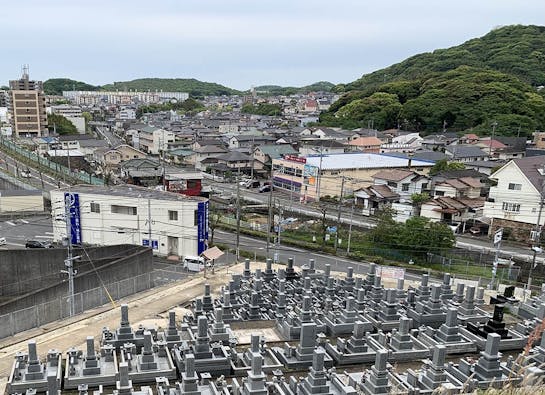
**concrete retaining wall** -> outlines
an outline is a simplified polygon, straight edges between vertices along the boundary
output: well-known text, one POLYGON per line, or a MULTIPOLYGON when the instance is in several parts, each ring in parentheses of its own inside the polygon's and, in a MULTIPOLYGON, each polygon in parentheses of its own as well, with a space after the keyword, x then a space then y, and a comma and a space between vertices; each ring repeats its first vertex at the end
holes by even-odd
MULTIPOLYGON (((0 304, 0 314, 4 314, 47 302, 66 295, 68 287, 65 274, 59 272, 65 269, 64 262, 66 255, 66 249, 36 249, 34 250, 16 250, 0 251, 0 289, 4 298, 8 297, 11 299, 0 304)), ((77 273, 74 282, 76 294, 99 287, 103 284, 108 284, 134 278, 153 271, 152 251, 146 248, 132 245, 115 245, 117 246, 98 247, 86 249, 87 253, 80 249, 74 249, 74 256, 81 256, 74 264, 77 273)))

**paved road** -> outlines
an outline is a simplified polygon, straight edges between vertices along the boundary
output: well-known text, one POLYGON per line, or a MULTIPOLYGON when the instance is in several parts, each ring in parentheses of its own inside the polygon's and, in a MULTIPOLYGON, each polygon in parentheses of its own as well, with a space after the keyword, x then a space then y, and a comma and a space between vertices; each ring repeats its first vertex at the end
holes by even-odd
MULTIPOLYGON (((276 255, 279 262, 286 263, 289 257, 293 257, 296 266, 300 266, 304 264, 308 264, 309 259, 315 259, 315 268, 323 270, 326 264, 330 265, 333 271, 345 272, 350 267, 354 267, 354 274, 364 274, 368 272, 369 262, 361 262, 311 251, 294 247, 281 245, 278 247, 271 245, 269 256, 272 258, 276 255)), ((240 236, 240 249, 246 251, 252 252, 257 256, 267 256, 265 240, 244 236, 240 236)), ((226 231, 215 230, 215 242, 235 247, 235 235, 226 231)), ((222 264, 227 262, 231 263, 235 261, 235 256, 231 253, 222 257, 218 262, 222 264)), ((409 273, 408 272, 405 277, 406 279, 418 281, 422 276, 409 273)))
POLYGON ((106 127, 96 126, 95 129, 98 135, 102 137, 107 142, 110 147, 116 147, 121 144, 126 143, 106 127))
POLYGON ((23 163, 2 151, 0 154, 0 171, 6 170, 7 173, 13 176, 30 185, 38 189, 44 190, 48 191, 60 187, 68 186, 70 184, 44 173, 42 173, 31 166, 23 163), (21 172, 28 169, 30 170, 30 178, 25 178, 21 176, 21 172))
MULTIPOLYGON (((490 240, 482 240, 484 239, 464 235, 457 237, 456 245, 457 247, 473 251, 491 252, 495 253, 496 249, 490 240)), ((530 248, 516 245, 508 244, 504 242, 501 248, 499 256, 503 258, 515 258, 529 262, 533 260, 533 253, 530 248)), ((538 263, 545 264, 545 254, 536 254, 536 261, 538 263)))
POLYGON ((51 217, 47 216, 34 216, 32 217, 8 220, 10 219, 0 219, 0 237, 5 237, 7 242, 5 246, 0 246, 0 249, 24 248, 26 240, 38 240, 44 242, 51 242, 53 239, 53 230, 51 217))
MULTIPOLYGON (((284 210, 292 213, 301 214, 313 218, 322 218, 324 213, 311 203, 303 204, 295 200, 295 196, 291 197, 288 193, 284 193, 277 191, 273 191, 273 200, 277 208, 282 206, 284 210)), ((343 207, 341 211, 340 223, 348 225, 351 221, 353 225, 365 228, 372 228, 376 225, 375 221, 364 216, 358 214, 356 210, 352 215, 349 208, 343 207)), ((241 197, 247 201, 259 204, 268 205, 269 199, 269 193, 259 193, 257 189, 247 189, 241 186, 240 191, 241 197)), ((213 190, 220 191, 225 195, 236 196, 236 183, 222 183, 206 180, 205 185, 213 186, 213 190)), ((337 207, 330 205, 326 212, 326 218, 330 221, 337 222, 337 207)))

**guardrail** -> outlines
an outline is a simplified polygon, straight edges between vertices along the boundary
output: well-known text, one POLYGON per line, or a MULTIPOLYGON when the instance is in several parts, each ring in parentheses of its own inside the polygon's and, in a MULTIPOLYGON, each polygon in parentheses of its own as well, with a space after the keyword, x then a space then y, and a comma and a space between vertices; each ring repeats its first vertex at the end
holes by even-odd
POLYGON ((12 152, 26 159, 35 163, 39 166, 45 167, 57 174, 66 176, 78 181, 93 185, 104 185, 104 181, 102 178, 96 177, 84 171, 73 172, 67 167, 40 156, 19 146, 3 137, 0 137, 0 145, 12 152))

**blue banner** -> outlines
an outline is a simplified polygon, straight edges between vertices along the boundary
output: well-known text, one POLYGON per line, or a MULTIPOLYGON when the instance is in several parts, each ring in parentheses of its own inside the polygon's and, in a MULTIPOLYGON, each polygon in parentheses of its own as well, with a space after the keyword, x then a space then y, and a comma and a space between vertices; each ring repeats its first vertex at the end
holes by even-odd
POLYGON ((198 255, 207 249, 208 233, 208 201, 204 202, 198 202, 197 215, 198 249, 198 255))
POLYGON ((64 195, 65 200, 65 204, 69 203, 69 217, 65 220, 70 222, 70 233, 69 237, 71 238, 71 243, 79 246, 82 242, 81 219, 80 215, 80 211, 79 194, 75 193, 70 193, 66 192, 64 195))

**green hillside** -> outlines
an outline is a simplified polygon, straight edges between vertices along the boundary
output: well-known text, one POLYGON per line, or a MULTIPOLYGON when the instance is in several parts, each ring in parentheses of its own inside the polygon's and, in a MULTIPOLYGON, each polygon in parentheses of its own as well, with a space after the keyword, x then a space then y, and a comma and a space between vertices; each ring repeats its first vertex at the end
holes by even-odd
POLYGON ((283 95, 288 96, 294 94, 299 94, 311 92, 330 92, 335 86, 334 84, 326 81, 320 81, 307 86, 299 87, 284 87, 276 85, 266 85, 255 87, 255 89, 259 94, 272 95, 283 95))
POLYGON ((236 95, 242 93, 238 91, 215 83, 204 82, 194 79, 185 79, 177 78, 173 79, 161 78, 144 78, 130 81, 115 82, 102 87, 103 90, 127 90, 152 91, 159 90, 175 92, 185 92, 189 93, 191 97, 200 97, 207 96, 236 95))
POLYGON ((76 81, 71 79, 65 78, 52 78, 54 79, 49 79, 44 82, 44 90, 45 94, 50 95, 62 95, 62 91, 69 91, 73 90, 82 91, 94 91, 99 89, 100 87, 88 84, 84 82, 76 81))
POLYGON ((498 133, 506 135, 519 133, 528 135, 536 129, 545 129, 545 92, 535 89, 545 83, 545 26, 507 26, 492 31, 483 37, 471 40, 459 46, 414 56, 402 62, 366 75, 351 83, 334 87, 337 91, 346 93, 319 120, 324 124, 332 126, 355 127, 366 126, 372 121, 375 127, 384 128, 398 127, 430 133, 440 131, 445 123, 449 131, 459 131, 472 130, 477 133, 485 134, 490 132, 493 121, 498 123, 498 133))

